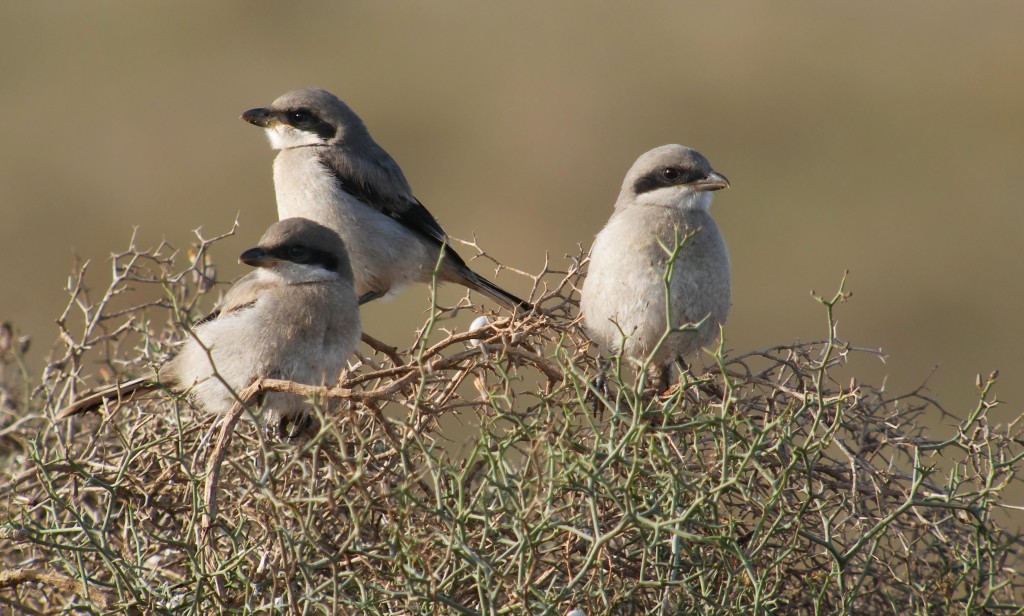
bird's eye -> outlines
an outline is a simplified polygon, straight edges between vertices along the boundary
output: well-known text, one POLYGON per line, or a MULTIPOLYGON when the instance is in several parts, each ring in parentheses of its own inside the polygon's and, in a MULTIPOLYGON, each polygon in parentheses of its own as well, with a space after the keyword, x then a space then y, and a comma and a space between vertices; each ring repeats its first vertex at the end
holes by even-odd
POLYGON ((670 181, 675 181, 680 177, 680 173, 678 169, 671 167, 667 167, 662 170, 662 174, 664 178, 670 181))
POLYGON ((288 256, 291 261, 298 263, 302 263, 308 261, 311 256, 310 250, 301 246, 292 246, 288 248, 288 256))
POLYGON ((310 113, 302 109, 291 111, 288 114, 290 122, 294 124, 300 124, 306 122, 310 119, 310 113))

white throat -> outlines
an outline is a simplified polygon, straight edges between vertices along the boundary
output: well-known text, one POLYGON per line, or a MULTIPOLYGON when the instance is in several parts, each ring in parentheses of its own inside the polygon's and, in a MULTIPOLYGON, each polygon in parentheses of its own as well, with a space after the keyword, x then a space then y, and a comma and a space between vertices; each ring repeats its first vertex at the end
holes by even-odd
POLYGON ((312 145, 321 145, 325 142, 316 134, 299 130, 285 124, 279 124, 265 129, 265 133, 273 149, 279 150, 312 145))
POLYGON ((635 198, 635 203, 639 205, 662 207, 693 211, 708 211, 712 202, 712 194, 708 191, 696 191, 686 187, 670 186, 643 193, 635 198))
POLYGON ((316 282, 325 282, 338 279, 337 272, 330 271, 318 266, 285 262, 281 262, 272 267, 261 267, 257 269, 257 278, 271 284, 283 286, 316 282))

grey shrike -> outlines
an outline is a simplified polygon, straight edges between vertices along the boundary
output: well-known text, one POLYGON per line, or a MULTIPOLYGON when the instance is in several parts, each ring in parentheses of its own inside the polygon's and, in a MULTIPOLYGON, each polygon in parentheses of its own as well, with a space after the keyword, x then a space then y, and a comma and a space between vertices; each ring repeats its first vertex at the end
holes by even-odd
POLYGON ((484 294, 509 309, 529 311, 533 306, 473 272, 451 246, 445 232, 427 209, 416 199, 400 167, 387 152, 374 141, 360 117, 342 101, 323 89, 305 88, 291 91, 277 98, 270 107, 246 110, 241 119, 264 129, 272 147, 280 151, 274 162, 274 178, 279 218, 299 216, 316 221, 336 231, 344 239, 350 253, 360 304, 393 294, 414 282, 430 282, 443 250, 438 279, 457 283, 484 294))
POLYGON ((591 251, 589 269, 581 294, 581 310, 586 331, 606 352, 619 353, 641 361, 652 355, 652 365, 664 379, 668 366, 714 341, 731 307, 731 284, 730 261, 725 243, 709 211, 713 191, 729 187, 728 179, 714 171, 708 160, 695 150, 679 145, 664 145, 641 155, 628 172, 609 221, 596 237, 591 251), (697 326, 694 331, 674 331, 658 346, 669 327, 697 326), (681 243, 681 249, 672 263, 672 254, 681 243), (693 234, 684 242, 681 238, 693 234))
MULTIPOLYGON (((260 240, 258 246, 242 253, 238 260, 257 268, 237 281, 227 292, 215 313, 198 323, 178 354, 154 373, 90 394, 58 412, 58 420, 87 411, 111 399, 128 398, 135 392, 165 387, 178 392, 187 392, 197 406, 214 413, 228 412, 236 401, 236 395, 260 377, 278 378, 311 385, 334 385, 361 337, 360 318, 349 259, 343 243, 335 232, 308 219, 292 218, 273 223, 260 240)), ((280 392, 266 392, 262 399, 263 419, 267 426, 299 415, 309 407, 302 397, 280 392)))

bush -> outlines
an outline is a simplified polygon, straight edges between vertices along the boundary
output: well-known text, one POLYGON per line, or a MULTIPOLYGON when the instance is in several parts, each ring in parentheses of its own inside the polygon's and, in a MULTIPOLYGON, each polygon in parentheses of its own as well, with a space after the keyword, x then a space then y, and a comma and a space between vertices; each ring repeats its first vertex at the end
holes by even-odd
POLYGON ((588 614, 786 612, 817 613, 1021 613, 1020 535, 999 528, 996 517, 1024 456, 1018 420, 1007 428, 989 424, 996 374, 979 381, 979 402, 948 440, 929 439, 919 420, 938 408, 919 392, 898 396, 837 376, 856 349, 837 338, 833 313, 845 294, 821 300, 829 339, 725 356, 718 349, 711 370, 684 374, 678 386, 656 395, 625 361, 602 362, 574 321, 581 257, 562 272, 546 269, 533 280, 543 313, 464 333, 443 326, 473 307, 467 301, 435 312, 409 350, 398 350, 372 340, 337 386, 329 389, 263 380, 242 393, 243 399, 273 388, 314 398, 319 426, 303 438, 283 441, 268 436, 238 408, 226 418, 195 413, 183 399, 164 392, 60 423, 52 419, 99 366, 110 380, 124 379, 166 359, 200 313, 213 269, 206 255, 213 240, 200 238, 187 267, 178 271, 171 246, 115 255, 112 283, 99 299, 89 299, 80 270, 69 279, 70 304, 60 318, 59 356, 34 383, 23 365, 24 346, 7 327, 2 343, 0 518, 0 602, 21 612, 162 613, 359 613, 563 614, 576 607, 588 614), (138 287, 162 286, 158 300, 132 304, 138 287), (456 430, 468 439, 461 447, 451 439, 456 430))

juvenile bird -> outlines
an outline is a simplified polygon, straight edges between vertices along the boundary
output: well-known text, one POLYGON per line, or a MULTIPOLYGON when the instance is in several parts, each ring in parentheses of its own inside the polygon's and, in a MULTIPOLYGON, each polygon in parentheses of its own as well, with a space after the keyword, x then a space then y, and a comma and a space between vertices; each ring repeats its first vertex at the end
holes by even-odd
POLYGON ((730 185, 698 151, 679 145, 663 145, 640 156, 626 175, 611 218, 597 236, 591 249, 589 268, 581 293, 581 309, 585 330, 606 352, 619 353, 639 361, 651 357, 659 380, 666 381, 668 367, 714 341, 732 306, 730 261, 725 242, 709 212, 713 193, 730 185), (674 331, 658 346, 668 329, 684 328, 692 331, 674 331))
MULTIPOLYGON (((361 337, 360 318, 349 259, 343 243, 335 232, 308 219, 290 218, 274 223, 261 238, 257 247, 247 250, 238 259, 256 268, 231 286, 215 314, 198 323, 178 354, 153 373, 91 393, 58 412, 58 420, 89 410, 111 399, 123 399, 141 391, 163 388, 186 393, 197 406, 214 413, 225 413, 235 404, 237 395, 259 377, 284 379, 311 385, 334 385, 361 337)), ((266 392, 262 399, 263 419, 268 427, 302 413, 309 407, 303 397, 281 392, 266 392)))
POLYGON ((244 111, 241 119, 264 129, 273 149, 280 150, 274 162, 274 180, 279 218, 299 216, 316 221, 336 231, 344 239, 351 257, 356 289, 361 303, 395 294, 413 282, 430 283, 443 250, 438 279, 457 283, 484 294, 508 309, 530 311, 533 306, 473 272, 451 246, 448 237, 432 214, 416 199, 398 163, 374 141, 360 117, 336 96, 322 89, 303 88, 282 95, 268 107, 244 111))

